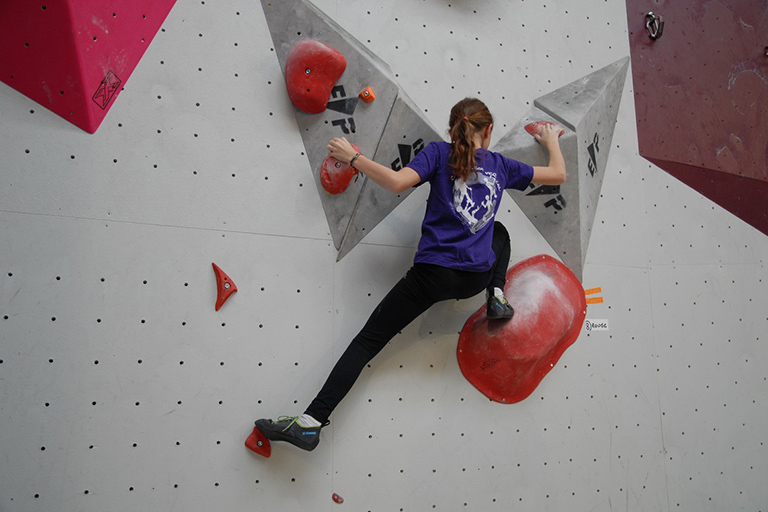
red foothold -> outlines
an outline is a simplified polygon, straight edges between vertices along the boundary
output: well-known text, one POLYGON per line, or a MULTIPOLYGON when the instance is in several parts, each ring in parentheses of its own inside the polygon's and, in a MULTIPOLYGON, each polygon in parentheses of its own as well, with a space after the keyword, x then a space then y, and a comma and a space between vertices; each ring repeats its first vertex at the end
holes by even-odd
POLYGON ((533 136, 540 133, 542 129, 545 125, 552 125, 556 129, 560 129, 559 138, 565 133, 565 130, 559 125, 555 123, 547 121, 540 121, 538 122, 533 122, 526 125, 525 129, 529 134, 533 136))
POLYGON ((232 294, 237 291, 237 287, 233 281, 214 263, 212 265, 216 276, 217 284, 217 299, 215 309, 217 312, 232 294))
POLYGON ((245 446, 252 451, 266 458, 269 458, 271 454, 271 446, 269 441, 263 433, 258 428, 254 427, 253 431, 245 442, 245 446))
POLYGON ((339 504, 343 503, 344 501, 344 499, 342 497, 335 493, 333 493, 332 497, 333 501, 339 504))

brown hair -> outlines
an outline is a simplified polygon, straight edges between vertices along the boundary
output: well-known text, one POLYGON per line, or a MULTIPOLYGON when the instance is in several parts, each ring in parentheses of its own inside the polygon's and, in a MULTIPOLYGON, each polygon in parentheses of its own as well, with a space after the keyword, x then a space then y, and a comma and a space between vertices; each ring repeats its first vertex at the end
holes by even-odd
POLYGON ((465 181, 471 173, 476 172, 475 147, 473 139, 475 134, 485 129, 493 123, 493 117, 484 103, 476 98, 465 98, 457 103, 451 110, 449 120, 449 133, 452 143, 451 156, 449 162, 453 170, 453 175, 465 181))

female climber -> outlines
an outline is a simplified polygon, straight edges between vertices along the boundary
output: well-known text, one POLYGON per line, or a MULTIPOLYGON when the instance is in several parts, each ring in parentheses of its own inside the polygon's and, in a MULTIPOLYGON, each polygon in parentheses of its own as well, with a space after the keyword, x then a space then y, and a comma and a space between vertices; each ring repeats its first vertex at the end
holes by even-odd
POLYGON ((506 272, 510 257, 510 240, 506 228, 494 220, 504 188, 524 190, 531 184, 556 185, 563 183, 566 177, 565 163, 559 146, 558 131, 547 124, 535 138, 548 150, 549 160, 547 167, 533 167, 488 150, 493 128, 493 118, 486 106, 478 99, 466 98, 452 107, 449 118, 450 143, 442 141, 429 143, 404 169, 397 171, 377 163, 357 152, 345 138, 333 138, 327 147, 331 155, 342 162, 348 163, 388 191, 399 193, 429 181, 430 187, 421 237, 412 267, 385 297, 335 365, 320 392, 301 416, 256 420, 255 425, 268 439, 286 441, 310 452, 318 445, 321 428, 329 424, 328 418, 356 381, 363 369, 396 334, 435 303, 443 300, 469 298, 486 289, 487 294, 487 316, 495 321, 510 320, 515 312, 503 294, 506 272))

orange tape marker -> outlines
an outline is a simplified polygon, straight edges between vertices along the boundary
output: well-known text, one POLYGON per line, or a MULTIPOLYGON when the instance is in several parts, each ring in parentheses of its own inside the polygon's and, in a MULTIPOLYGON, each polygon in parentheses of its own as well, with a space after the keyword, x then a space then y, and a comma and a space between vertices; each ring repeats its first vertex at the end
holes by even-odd
MULTIPOLYGON (((586 304, 594 304, 603 303, 604 301, 603 297, 587 297, 586 300, 586 304)), ((585 290, 585 295, 593 295, 598 293, 602 293, 602 287, 596 287, 598 288, 593 288, 585 290)))

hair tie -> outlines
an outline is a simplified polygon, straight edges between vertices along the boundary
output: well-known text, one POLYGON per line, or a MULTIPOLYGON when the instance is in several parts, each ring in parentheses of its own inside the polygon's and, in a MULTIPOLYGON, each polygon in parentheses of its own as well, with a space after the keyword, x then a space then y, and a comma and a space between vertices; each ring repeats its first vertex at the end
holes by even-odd
POLYGON ((467 116, 463 116, 463 119, 469 121, 468 117, 467 116))

